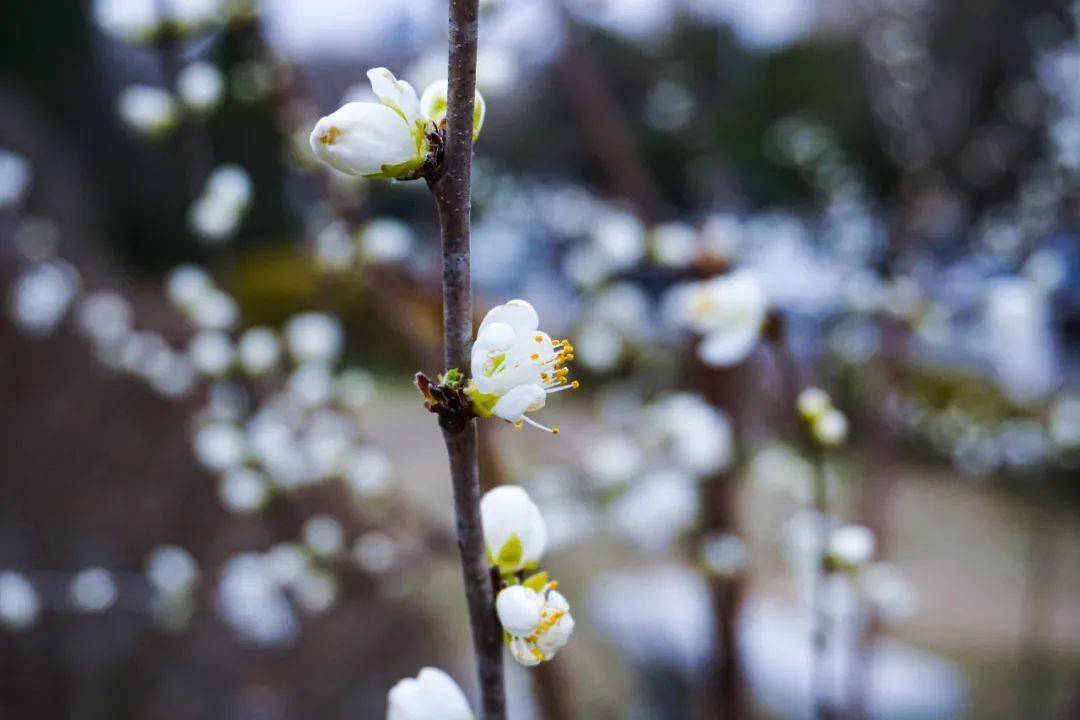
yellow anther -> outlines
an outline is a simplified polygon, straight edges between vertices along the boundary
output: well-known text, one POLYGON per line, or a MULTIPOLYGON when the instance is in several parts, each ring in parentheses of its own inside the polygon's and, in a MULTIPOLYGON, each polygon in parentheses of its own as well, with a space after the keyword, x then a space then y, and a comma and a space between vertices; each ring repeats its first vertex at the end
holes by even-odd
POLYGON ((336 126, 332 126, 318 138, 323 145, 332 145, 341 137, 341 130, 336 126))
POLYGON ((558 435, 560 434, 560 430, 557 426, 553 426, 552 429, 552 434, 554 435, 558 435))
POLYGON ((536 335, 534 339, 536 340, 534 341, 539 343, 543 341, 543 336, 541 335, 536 335))
POLYGON ((539 355, 538 353, 535 353, 531 355, 531 359, 535 361, 536 360, 538 360, 540 356, 539 355))
POLYGON ((577 389, 581 386, 580 385, 579 381, 576 380, 571 382, 571 388, 573 389, 577 389))

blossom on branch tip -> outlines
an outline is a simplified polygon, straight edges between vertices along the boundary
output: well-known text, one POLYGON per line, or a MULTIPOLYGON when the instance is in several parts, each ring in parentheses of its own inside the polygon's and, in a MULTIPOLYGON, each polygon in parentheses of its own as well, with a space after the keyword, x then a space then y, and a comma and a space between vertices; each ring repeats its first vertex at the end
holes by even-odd
POLYGON ((400 681, 388 692, 387 720, 472 720, 474 716, 460 687, 448 674, 438 668, 424 667, 415 678, 407 678, 400 681))
MULTIPOLYGON (((314 156, 343 173, 377 179, 411 180, 419 178, 426 164, 432 164, 437 161, 432 141, 441 142, 441 123, 446 113, 446 83, 433 83, 420 98, 410 83, 397 79, 387 68, 374 68, 367 73, 373 92, 380 102, 349 102, 333 113, 320 119, 312 131, 309 140, 314 156)), ((474 115, 474 139, 479 133, 485 112, 485 104, 477 92, 474 115)))
POLYGON ((554 434, 559 432, 557 427, 548 428, 530 419, 526 414, 542 409, 549 394, 577 388, 579 382, 567 380, 569 369, 564 365, 574 358, 572 345, 566 340, 554 340, 538 329, 539 319, 532 305, 517 298, 488 312, 481 324, 472 350, 471 361, 472 378, 466 390, 476 415, 483 417, 498 417, 520 428, 525 423, 554 434))
MULTIPOLYGON (((549 582, 537 589, 528 586, 529 580, 526 585, 514 585, 501 590, 496 599, 496 611, 505 633, 505 637, 512 656, 520 664, 529 667, 535 666, 544 661, 552 659, 560 649, 566 645, 575 627, 569 604, 563 595, 556 590, 557 583, 549 582)), ((546 580, 545 575, 535 576, 546 580)))

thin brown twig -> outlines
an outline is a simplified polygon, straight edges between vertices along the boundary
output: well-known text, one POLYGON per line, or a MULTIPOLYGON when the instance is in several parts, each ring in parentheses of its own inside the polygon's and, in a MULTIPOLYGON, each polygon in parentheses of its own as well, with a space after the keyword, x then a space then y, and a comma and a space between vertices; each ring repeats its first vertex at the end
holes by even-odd
MULTIPOLYGON (((438 204, 442 251, 444 360, 446 369, 468 370, 472 335, 472 310, 470 264, 471 174, 473 139, 473 118, 478 28, 478 0, 449 0, 449 48, 446 141, 441 168, 427 180, 438 204)), ((481 693, 481 719, 502 720, 506 717, 502 662, 502 634, 494 609, 494 589, 486 558, 480 510, 480 487, 477 454, 477 428, 470 419, 456 431, 442 428, 450 464, 456 515, 457 535, 481 693)))

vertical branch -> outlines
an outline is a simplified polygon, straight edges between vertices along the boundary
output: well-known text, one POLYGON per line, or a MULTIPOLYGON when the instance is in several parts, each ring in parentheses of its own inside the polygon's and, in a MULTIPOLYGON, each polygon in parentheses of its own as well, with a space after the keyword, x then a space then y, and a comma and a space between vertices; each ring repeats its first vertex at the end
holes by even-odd
MULTIPOLYGON (((478 0, 450 0, 449 24, 448 102, 445 152, 439 174, 428 181, 437 202, 440 222, 442 255, 444 355, 446 368, 468 369, 472 334, 472 312, 470 266, 471 176, 478 21, 478 0)), ((506 717, 502 669, 502 635, 494 609, 494 590, 486 559, 480 511, 480 489, 477 454, 477 428, 471 419, 459 431, 443 428, 449 458, 455 508, 457 535, 481 693, 481 717, 485 720, 502 720, 506 717)))
POLYGON ((813 508, 817 516, 816 556, 814 562, 811 596, 811 683, 810 687, 814 718, 822 719, 831 717, 829 698, 827 694, 826 654, 828 643, 828 634, 826 608, 826 583, 827 579, 826 554, 829 532, 828 480, 825 453, 821 448, 815 448, 812 496, 813 508))

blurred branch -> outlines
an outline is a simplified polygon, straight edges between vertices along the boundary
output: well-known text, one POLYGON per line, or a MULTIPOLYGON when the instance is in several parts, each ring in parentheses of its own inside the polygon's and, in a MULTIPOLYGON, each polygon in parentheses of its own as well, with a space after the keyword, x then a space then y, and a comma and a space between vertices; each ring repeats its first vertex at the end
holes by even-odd
POLYGON ((637 142, 626 121, 626 114, 609 88, 601 70, 579 36, 578 31, 561 0, 557 5, 562 15, 565 35, 562 49, 555 63, 572 105, 578 117, 580 128, 604 170, 613 193, 629 202, 644 223, 649 226, 658 220, 663 199, 638 150, 637 142))
MULTIPOLYGON (((478 0, 449 0, 449 53, 446 144, 442 167, 436 177, 429 178, 429 185, 437 201, 441 233, 443 278, 443 323, 445 368, 469 369, 472 332, 472 312, 470 262, 471 174, 478 23, 478 0)), ((494 609, 494 590, 486 558, 481 517, 476 424, 471 419, 457 433, 444 428, 443 433, 449 457, 456 515, 457 534, 481 692, 481 719, 502 720, 506 716, 502 664, 502 633, 494 609)))

